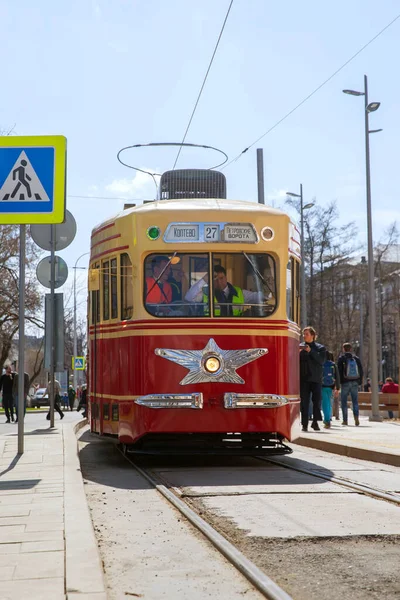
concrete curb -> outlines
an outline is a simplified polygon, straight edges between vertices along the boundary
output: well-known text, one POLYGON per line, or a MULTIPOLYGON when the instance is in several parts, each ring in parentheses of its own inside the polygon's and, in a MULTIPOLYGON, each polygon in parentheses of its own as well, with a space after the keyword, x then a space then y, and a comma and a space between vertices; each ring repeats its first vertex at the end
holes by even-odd
POLYGON ((397 455, 379 451, 373 449, 369 449, 338 443, 326 441, 313 436, 312 438, 306 438, 300 437, 292 444, 296 445, 308 447, 348 457, 395 466, 400 466, 400 455, 397 455))
POLYGON ((75 434, 87 423, 87 419, 83 419, 73 427, 67 425, 63 425, 64 461, 64 499, 65 531, 65 556, 66 596, 68 600, 107 600, 107 594, 104 579, 104 574, 85 493, 79 459, 78 442, 75 434))

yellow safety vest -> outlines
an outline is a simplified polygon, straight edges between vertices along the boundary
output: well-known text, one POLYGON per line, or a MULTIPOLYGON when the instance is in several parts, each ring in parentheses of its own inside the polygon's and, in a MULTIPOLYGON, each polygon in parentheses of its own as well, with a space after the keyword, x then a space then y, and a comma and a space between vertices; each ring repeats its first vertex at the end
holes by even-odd
MULTIPOLYGON (((243 292, 241 288, 237 286, 233 286, 236 292, 232 299, 232 304, 237 306, 232 306, 232 310, 233 316, 241 316, 243 313, 243 306, 245 303, 244 296, 243 292)), ((203 303, 207 303, 207 306, 204 307, 204 313, 207 317, 209 315, 208 300, 208 296, 203 293, 203 303)), ((220 316, 221 311, 219 306, 214 309, 214 316, 220 316)), ((214 296, 214 305, 219 304, 216 298, 214 296)))

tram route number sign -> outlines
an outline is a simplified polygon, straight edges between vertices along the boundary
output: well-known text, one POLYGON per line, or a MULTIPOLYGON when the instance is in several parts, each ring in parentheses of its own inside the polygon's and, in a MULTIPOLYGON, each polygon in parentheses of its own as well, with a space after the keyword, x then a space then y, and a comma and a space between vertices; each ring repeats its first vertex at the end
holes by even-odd
POLYGON ((248 223, 170 223, 164 236, 164 241, 169 243, 190 242, 239 242, 256 243, 258 239, 254 226, 248 223))

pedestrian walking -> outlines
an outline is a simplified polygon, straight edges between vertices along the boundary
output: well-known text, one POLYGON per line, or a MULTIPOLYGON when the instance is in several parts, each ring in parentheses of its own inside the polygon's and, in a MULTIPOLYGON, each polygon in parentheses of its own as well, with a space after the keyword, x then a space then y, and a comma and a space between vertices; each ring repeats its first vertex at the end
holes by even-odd
MULTIPOLYGON (((15 422, 18 422, 19 411, 18 392, 19 383, 18 385, 19 374, 16 371, 13 382, 13 397, 16 415, 16 419, 15 422)), ((29 391, 30 384, 29 379, 29 374, 25 372, 24 373, 24 410, 23 417, 25 417, 26 412, 27 398, 29 391)))
POLYGON ((68 409, 69 403, 68 393, 65 391, 62 396, 62 408, 64 411, 68 409))
POLYGON ((10 365, 5 368, 5 372, 0 378, 0 392, 2 389, 2 405, 5 411, 6 419, 6 423, 14 422, 14 416, 13 405, 14 403, 12 389, 13 391, 13 383, 15 375, 10 365))
MULTIPOLYGON (((60 407, 60 402, 61 398, 60 394, 61 388, 60 384, 58 380, 54 379, 54 386, 53 384, 54 392, 54 408, 58 413, 60 415, 60 419, 64 419, 64 415, 60 407)), ((45 395, 47 393, 49 396, 50 399, 50 389, 51 385, 49 381, 47 388, 46 389, 45 395)), ((47 420, 50 420, 50 407, 46 417, 47 420)))
POLYGON ((81 392, 81 396, 77 410, 79 412, 83 407, 83 413, 82 415, 85 419, 87 416, 87 388, 85 384, 82 387, 81 392))
POLYGON ((323 366, 322 393, 322 409, 324 417, 324 428, 331 428, 332 412, 332 403, 333 397, 336 397, 336 401, 338 406, 338 392, 340 389, 340 381, 338 368, 333 359, 333 353, 328 351, 326 353, 326 360, 323 366))
POLYGON ((76 393, 73 387, 71 385, 68 390, 68 399, 69 403, 70 411, 73 411, 74 403, 75 403, 76 393))
POLYGON ((300 344, 299 352, 300 364, 300 383, 301 411, 302 431, 307 432, 308 428, 308 416, 310 397, 310 393, 313 405, 313 420, 311 426, 315 431, 320 431, 318 421, 322 421, 321 408, 322 380, 323 372, 323 365, 325 361, 326 351, 323 345, 316 342, 317 336, 315 329, 310 326, 303 328, 303 336, 304 342, 300 344))
MULTIPOLYGON (((387 377, 381 391, 383 393, 387 393, 398 394, 399 392, 399 385, 395 383, 391 377, 387 377)), ((389 420, 394 418, 394 414, 392 410, 388 411, 388 416, 389 420)))
POLYGON ((361 385, 363 376, 363 368, 359 357, 352 353, 352 347, 350 343, 343 343, 343 353, 338 360, 338 366, 341 388, 341 403, 343 418, 342 424, 346 426, 348 425, 348 410, 347 403, 349 394, 351 396, 355 425, 359 427, 358 385, 359 387, 361 385))

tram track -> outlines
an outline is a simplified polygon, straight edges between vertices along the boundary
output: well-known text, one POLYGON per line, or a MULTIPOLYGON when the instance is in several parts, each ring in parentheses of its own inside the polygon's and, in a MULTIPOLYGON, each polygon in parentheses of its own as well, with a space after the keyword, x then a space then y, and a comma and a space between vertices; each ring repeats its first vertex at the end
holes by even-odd
POLYGON ((266 598, 269 600, 292 600, 292 597, 288 594, 250 560, 234 545, 196 512, 182 499, 183 495, 178 493, 177 489, 173 486, 167 487, 168 483, 163 483, 158 475, 157 475, 150 469, 145 469, 137 464, 119 448, 116 448, 120 453, 134 468, 145 479, 171 504, 194 526, 203 534, 224 557, 266 598))
POLYGON ((261 457, 255 457, 257 460, 286 468, 286 469, 298 472, 325 480, 347 488, 371 497, 398 505, 400 505, 400 495, 394 492, 390 492, 382 490, 354 481, 349 478, 321 473, 321 472, 292 465, 288 465, 286 462, 276 459, 261 457))

